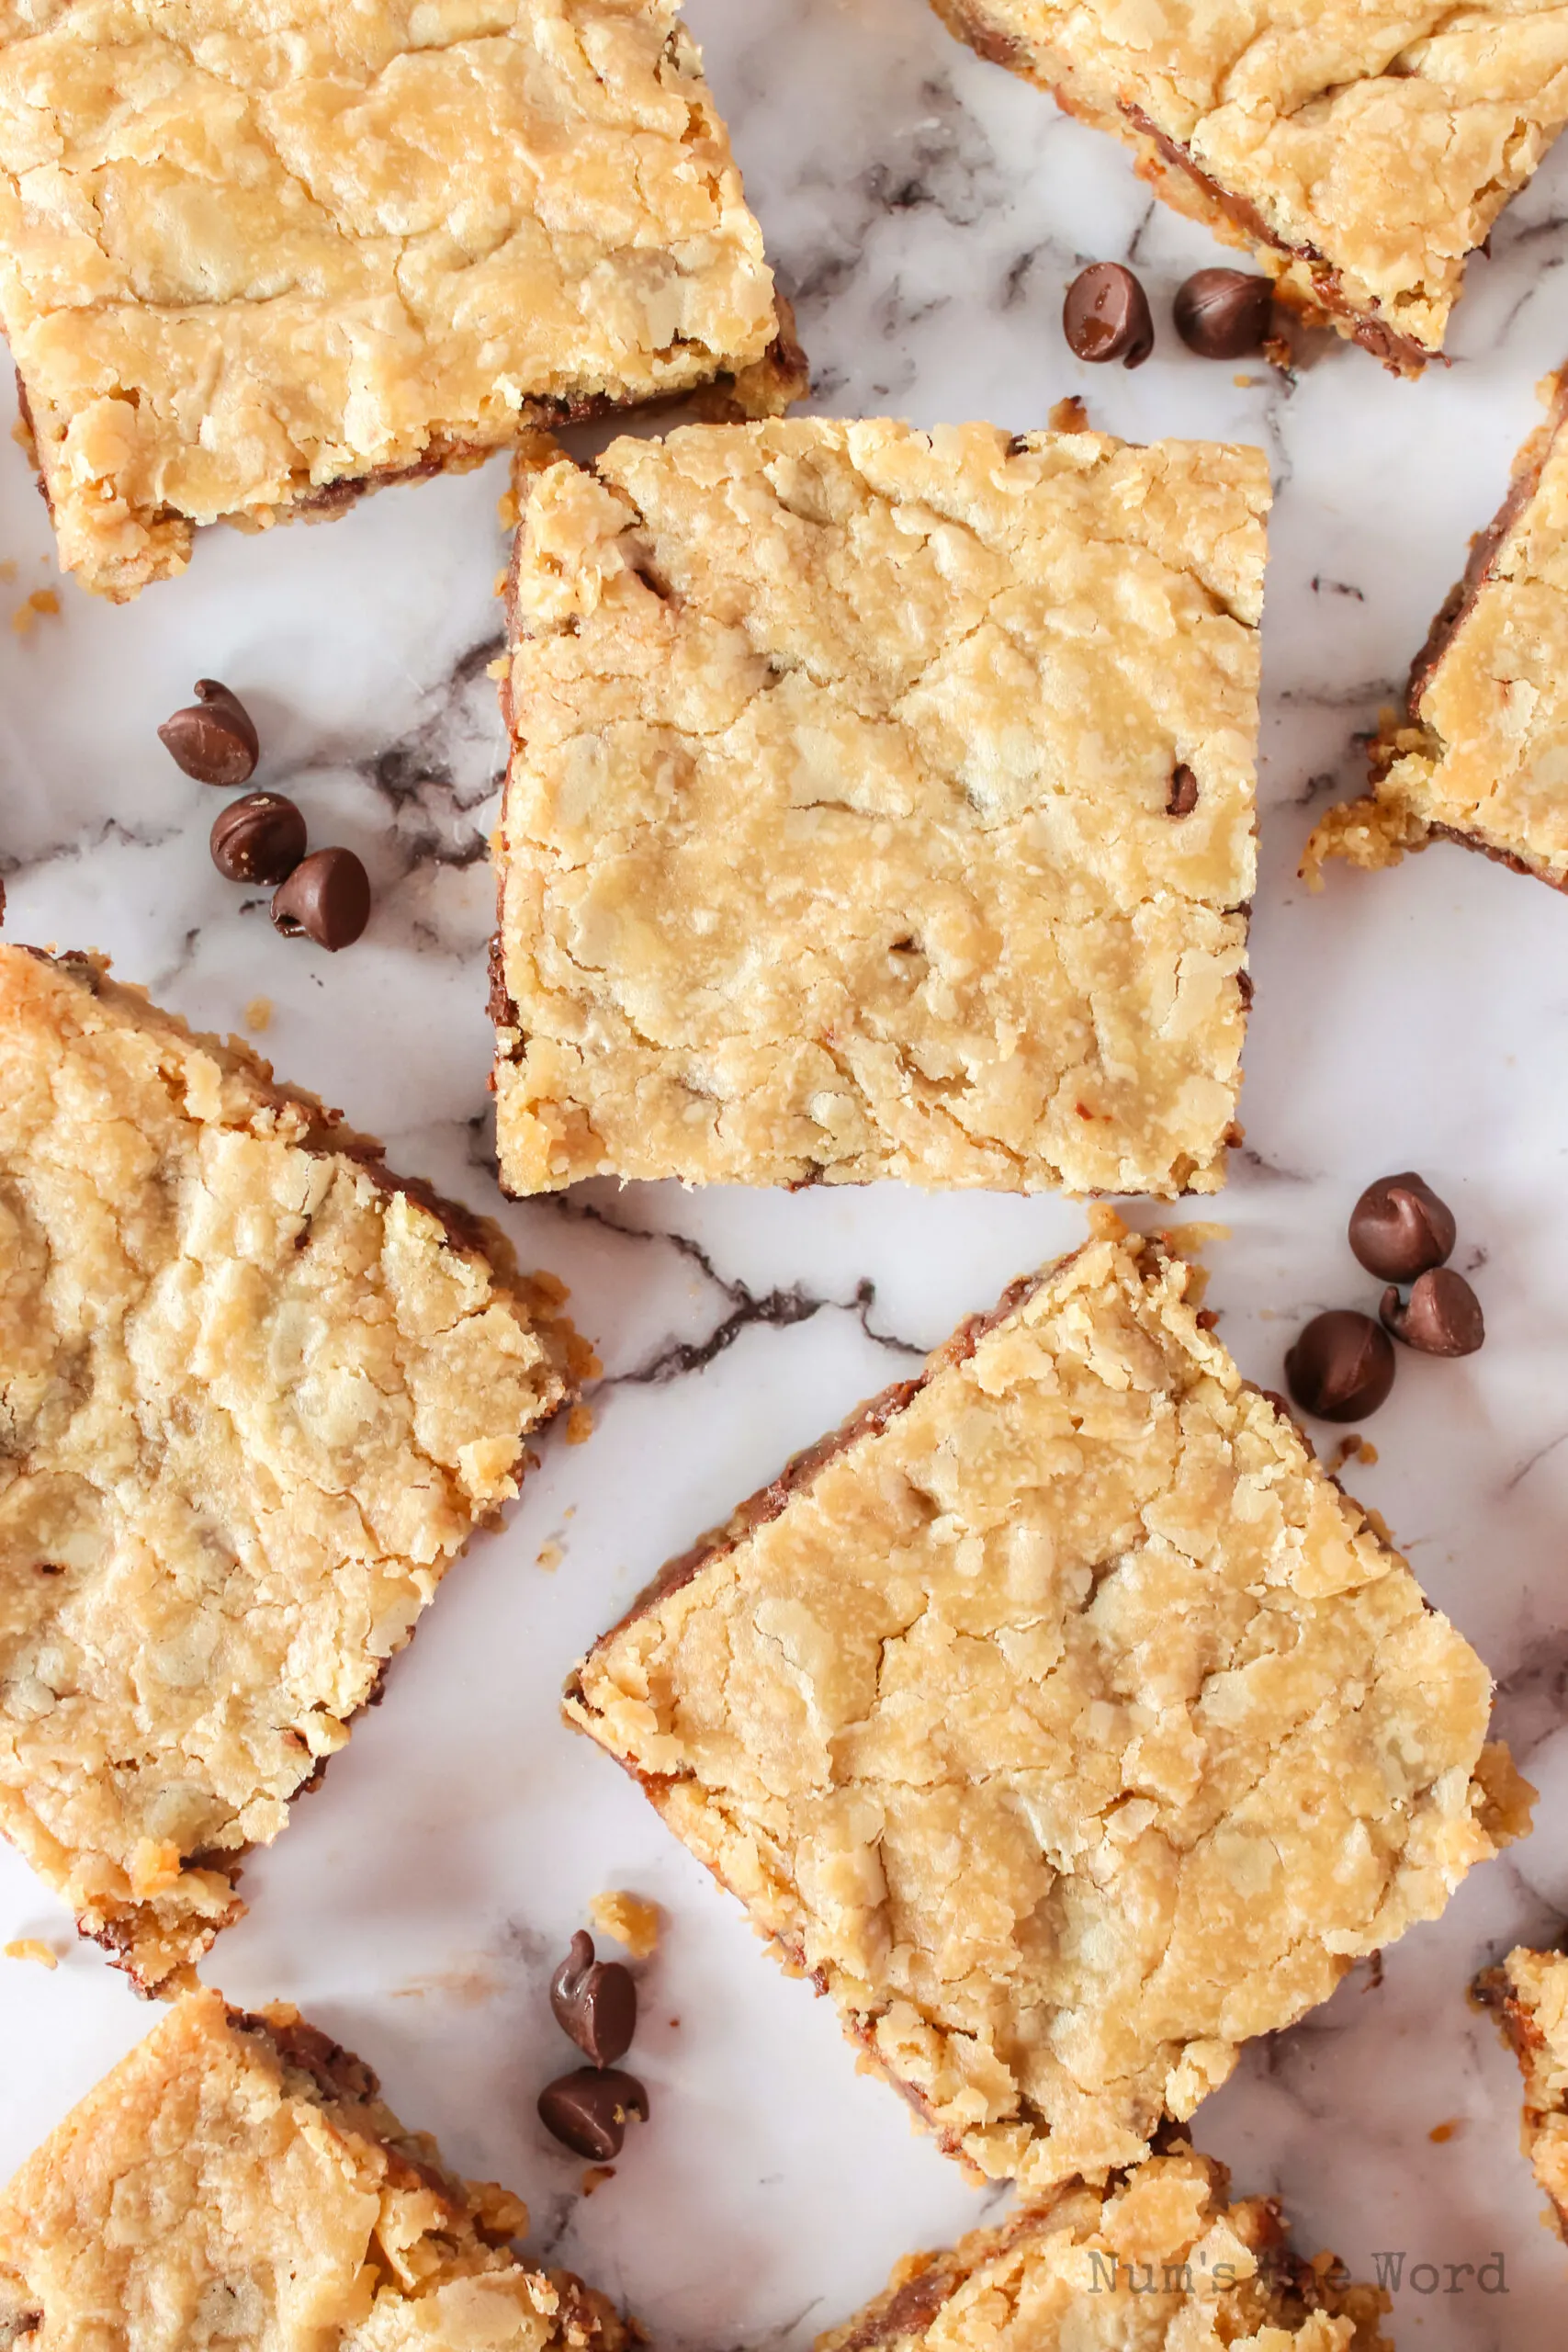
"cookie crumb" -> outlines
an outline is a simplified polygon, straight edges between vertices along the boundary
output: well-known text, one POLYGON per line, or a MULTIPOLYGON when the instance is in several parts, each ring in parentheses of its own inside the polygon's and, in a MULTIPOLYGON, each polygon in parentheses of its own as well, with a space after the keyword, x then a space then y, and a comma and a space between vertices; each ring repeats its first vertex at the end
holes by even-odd
POLYGON ((582 2177, 580 2192, 585 2198, 592 2195, 596 2189, 615 2177, 615 2166, 597 2164, 587 2168, 582 2177))
POLYGON ((1081 397, 1076 394, 1066 396, 1055 403, 1048 413, 1048 424, 1053 431, 1066 433, 1081 433, 1090 430, 1086 406, 1081 397))
POLYGON ((39 616, 58 616, 61 610, 59 596, 53 590, 36 590, 13 612, 11 623, 13 631, 19 636, 28 635, 39 616))
POLYGON ((647 1959, 657 1949, 660 1929, 660 1914, 658 1905, 622 1890, 609 1890, 592 1897, 587 1908, 594 1927, 623 1945, 636 1960, 647 1959))
POLYGON ((585 1403, 579 1402, 571 1407, 568 1416, 566 1432, 566 1443, 575 1446, 585 1443, 592 1433, 594 1421, 591 1408, 585 1403))
POLYGON ((1340 1440, 1331 1468, 1331 1473, 1337 1473, 1353 1462, 1365 1465, 1374 1464, 1379 1459, 1378 1450, 1358 1432, 1351 1432, 1340 1440))
POLYGON ((244 1007, 243 1019, 246 1027, 255 1034, 265 1034, 271 1024, 274 1008, 271 1000, 263 994, 250 1000, 244 1007))
POLYGON ((536 1566, 547 1572, 552 1572, 559 1566, 565 1555, 562 1547, 553 1540, 547 1540, 541 1546, 536 1555, 536 1566))
POLYGON ((0 582, 13 582, 17 575, 17 561, 14 559, 0 560, 0 582))
POLYGON ((1461 2132, 1463 2120, 1456 2118, 1444 2120, 1432 2128, 1427 2135, 1432 2143, 1444 2144, 1455 2138, 1461 2132))
POLYGON ((41 1939, 34 1938, 23 1938, 8 1941, 3 1948, 4 1956, 12 1960, 34 1962, 52 1972, 59 1966, 58 1956, 51 1947, 41 1939))

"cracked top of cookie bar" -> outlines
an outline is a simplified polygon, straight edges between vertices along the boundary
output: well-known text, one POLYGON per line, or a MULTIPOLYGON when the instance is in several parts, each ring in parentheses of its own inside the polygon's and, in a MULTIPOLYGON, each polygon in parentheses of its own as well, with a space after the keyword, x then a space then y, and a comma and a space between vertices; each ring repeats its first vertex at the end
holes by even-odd
POLYGON ((1509 492, 1493 522, 1475 540, 1467 569, 1438 616, 1413 669, 1404 713, 1386 718, 1372 754, 1372 792, 1330 811, 1311 836, 1304 870, 1314 879, 1324 859, 1339 855, 1362 867, 1386 867, 1437 837, 1450 837, 1563 889, 1568 888, 1568 379, 1559 374, 1542 383, 1548 415, 1517 456, 1509 492))
POLYGON ((291 507, 330 512, 334 490, 472 458, 513 437, 522 423, 675 394, 760 362, 778 332, 772 278, 695 48, 663 0, 0 0, 0 316, 19 371, 65 566, 116 596, 185 567, 195 524, 223 518, 263 526, 291 507))
POLYGON ((1247 997, 1245 908, 1254 885, 1254 761, 1267 471, 1259 450, 1186 442, 1131 447, 1101 435, 807 420, 677 430, 661 441, 617 440, 590 471, 547 448, 524 453, 505 702, 514 744, 499 831, 498 1123, 503 1181, 525 1193, 594 1175, 790 1184, 894 1177, 922 1185, 1175 1193, 1217 1186, 1235 1108, 1247 997))
POLYGON ((196 1035, 107 977, 102 962, 0 946, 0 1826, 95 1934, 149 1987, 187 1967, 242 1907, 231 1883, 244 1848, 276 1836, 291 1798, 338 1747, 473 1528, 515 1492, 525 1434, 568 1394, 568 1343, 551 1327, 551 1289, 513 1277, 503 1238, 385 1171, 370 1145, 307 1097, 288 1093, 243 1046, 196 1035))
POLYGON ((1520 2144, 1550 2204, 1553 2222, 1560 2234, 1568 2240, 1568 1954, 1518 1947, 1498 1966, 1483 1973, 1473 1990, 1483 2004, 1497 2010, 1501 2028, 1517 2057, 1524 2085, 1520 2144))
POLYGON ((1310 2264, 1293 2256, 1276 2201, 1259 2197, 1228 2203, 1228 2171, 1179 2141, 1104 2191, 1077 2182, 997 2229, 976 2231, 942 2254, 910 2256, 897 2266, 890 2289, 848 2324, 818 2338, 816 2352, 1219 2352, 1222 2345, 1265 2343, 1274 2352, 1392 2352, 1376 2325, 1388 2299, 1375 2289, 1344 2284, 1344 2270, 1327 2255, 1310 2264))
POLYGON ((1483 243, 1504 204, 1528 181, 1568 117, 1568 10, 1536 0, 1490 0, 1457 9, 1443 0, 1247 0, 1246 6, 1216 7, 1207 0, 1164 0, 1157 9, 1116 8, 1109 0, 935 0, 940 13, 979 48, 1054 87, 1066 106, 1124 135, 1152 137, 1158 190, 1281 269, 1286 290, 1368 322, 1370 345, 1404 368, 1439 350, 1469 254, 1483 243))
POLYGON ((567 1713, 637 1775, 668 1824, 838 2007, 847 2030, 953 2154, 1032 2192, 1141 2160, 1164 2116, 1185 2118, 1233 2066, 1240 2045, 1324 2000, 1351 1962, 1439 1911, 1464 1873, 1517 1824, 1519 1792, 1501 1750, 1483 1748, 1491 1695, 1487 1670, 1363 1515, 1318 1466, 1292 1424, 1241 1377, 1187 1296, 1190 1269, 1154 1242, 1100 1238, 956 1335, 918 1384, 888 1392, 670 1569, 577 1670, 567 1713))
POLYGON ((253 2017, 228 2010, 216 1992, 191 1993, 82 2101, 0 2194, 0 2341, 27 2352, 70 2352, 86 2343, 267 2346, 270 2352, 624 2352, 631 2335, 609 2303, 570 2277, 525 2267, 508 2243, 527 2229, 526 2208, 506 2189, 454 2177, 428 2135, 409 2133, 381 2100, 372 2071, 282 2005, 253 2017))

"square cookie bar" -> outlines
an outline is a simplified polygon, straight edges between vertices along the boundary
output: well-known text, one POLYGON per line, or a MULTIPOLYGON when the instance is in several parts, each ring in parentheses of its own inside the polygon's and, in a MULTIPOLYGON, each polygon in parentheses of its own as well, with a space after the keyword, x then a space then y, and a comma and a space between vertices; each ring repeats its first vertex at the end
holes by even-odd
POLYGON ((661 441, 620 439, 588 470, 547 449, 522 462, 504 707, 514 743, 499 830, 500 923, 493 995, 500 1157, 507 1188, 530 1194, 595 1175, 795 1185, 816 1181, 1176 1193, 1218 1187, 1233 1122, 1248 988, 1244 961, 1254 865, 1255 745, 1267 468, 1257 449, 1177 442, 1135 448, 1088 431, 1010 436, 987 424, 939 429, 818 420, 679 429, 661 441))
POLYGON ((1504 2035, 1517 2056, 1524 2084, 1520 2144, 1549 2202, 1553 2227, 1568 2241, 1568 1957, 1559 1951, 1537 1951, 1520 1946, 1500 1965, 1483 1973, 1473 1987, 1476 1998, 1496 2011, 1504 2035))
POLYGON ((348 1733, 470 1532, 517 1490, 525 1437, 569 1393, 575 1339, 551 1327, 561 1287, 516 1278, 502 1237, 384 1169, 375 1145, 287 1089, 242 1045, 193 1035, 93 960, 0 945, 0 1827, 144 1989, 180 1976, 243 1908, 232 1883, 246 1847, 269 1842, 348 1733))
POLYGON ((1318 1466, 1292 1423, 1243 1380, 1192 1305, 1187 1265, 1100 1212, 1101 1236, 961 1329, 916 1379, 877 1397, 662 1574, 568 1684, 567 1714, 633 1772, 675 1834, 733 1891, 789 1963, 832 1996, 847 2032, 952 2154, 1032 2193, 1141 2161, 1165 2117, 1185 2118, 1229 2073, 1244 2041, 1288 2024, 1327 1996, 1352 1962, 1435 1915, 1523 1809, 1504 1750, 1484 1750, 1489 1675, 1373 1525, 1318 1466))
POLYGON ((815 2352, 1214 2352, 1236 2343, 1297 2352, 1393 2352, 1376 2326, 1388 2299, 1376 2288, 1352 2285, 1332 2255, 1307 2263, 1292 2255, 1279 2204, 1262 2197, 1228 2203, 1229 2173, 1178 2140, 1106 2191, 1075 2182, 1041 2208, 1026 2210, 998 2229, 974 2232, 944 2253, 909 2257, 896 2267, 891 2287, 846 2325, 819 2337, 815 2352))
POLYGON ((1046 86, 1066 110, 1131 142, 1154 191, 1230 243, 1248 247, 1287 301, 1371 350, 1396 373, 1414 374, 1440 349, 1469 254, 1483 243, 1506 201, 1527 183, 1568 117, 1568 19, 1532 0, 1496 0, 1458 11, 1440 0, 1367 0, 1331 12, 1285 0, 1255 0, 1242 12, 1197 0, 1165 0, 1157 9, 1119 9, 1101 0, 1059 7, 1042 0, 933 0, 939 16, 977 51, 1046 86))
POLYGON ((1309 840, 1303 871, 1315 886, 1325 860, 1338 856, 1367 869, 1388 866, 1436 839, 1449 838, 1560 888, 1568 888, 1568 376, 1544 383, 1549 414, 1517 456, 1509 492, 1489 526, 1474 540, 1467 568, 1438 616, 1411 672, 1404 711, 1387 714, 1372 750, 1371 795, 1328 811, 1309 840))
POLYGON ((728 379, 743 413, 769 413, 803 387, 802 360, 781 323, 756 222, 675 0, 187 0, 176 10, 152 0, 0 0, 0 323, 9 340, 64 568, 116 599, 185 569, 196 525, 225 520, 251 527, 337 513, 364 489, 475 463, 526 424, 592 414, 728 379))
POLYGON ((429 2135, 410 2133, 382 2102, 371 2070, 281 2005, 254 2017, 228 2010, 217 1993, 191 1993, 86 2097, 0 2194, 0 2340, 21 2352, 73 2352, 87 2345, 308 2345, 326 2352, 625 2352, 632 2334, 607 2301, 568 2274, 546 2275, 523 2264, 509 2243, 527 2228, 526 2207, 507 2190, 451 2175, 429 2135))

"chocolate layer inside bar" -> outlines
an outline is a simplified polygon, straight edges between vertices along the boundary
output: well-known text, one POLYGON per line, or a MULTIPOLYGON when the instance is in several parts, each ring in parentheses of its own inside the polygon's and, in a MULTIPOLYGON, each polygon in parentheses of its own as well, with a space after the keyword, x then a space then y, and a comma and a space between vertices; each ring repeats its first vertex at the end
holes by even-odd
MULTIPOLYGON (((1494 575, 1499 550, 1517 520, 1536 494, 1551 448, 1568 418, 1568 370, 1559 379, 1548 414, 1527 444, 1505 496, 1492 520, 1474 539, 1465 569, 1432 622, 1426 639, 1411 665, 1406 690, 1406 712, 1412 723, 1420 724, 1420 702, 1451 640, 1473 606, 1481 590, 1494 575)), ((1436 826, 1433 831, 1467 842, 1471 836, 1436 826)), ((1504 859, 1522 871, 1530 871, 1513 857, 1504 859)))
MULTIPOLYGON (((1418 371, 1436 355, 1345 297, 1340 272, 1313 245, 1295 245, 1279 236, 1250 200, 1226 189, 1201 167, 1184 146, 1159 130, 1142 109, 1124 102, 1119 110, 1139 136, 1149 141, 1166 163, 1183 173, 1201 190, 1209 204, 1244 232, 1247 239, 1306 265, 1313 277, 1313 299, 1322 309, 1351 322, 1352 339, 1397 373, 1418 371)), ((1280 284, 1276 292, 1287 302, 1303 300, 1296 289, 1280 284)), ((1056 94, 1066 111, 1075 111, 1070 99, 1056 94)))

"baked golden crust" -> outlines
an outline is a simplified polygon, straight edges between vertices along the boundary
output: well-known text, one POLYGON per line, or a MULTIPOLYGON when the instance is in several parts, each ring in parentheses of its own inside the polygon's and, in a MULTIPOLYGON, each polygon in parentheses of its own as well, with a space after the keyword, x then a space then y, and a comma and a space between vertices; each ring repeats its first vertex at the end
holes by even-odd
POLYGON ((1517 2057, 1524 2085, 1520 2144, 1549 2202, 1551 2224, 1568 2241, 1568 1955, 1518 1947, 1499 1966, 1483 1973, 1474 1988, 1479 1999, 1497 2011, 1500 2027, 1517 2057))
POLYGON ((688 429, 612 446, 589 471, 544 447, 523 453, 505 709, 514 743, 499 833, 498 1129, 503 1182, 521 1194, 596 1175, 788 1184, 895 1178, 922 1185, 1156 1193, 1214 1190, 1234 1116, 1245 1020, 1246 905, 1253 888, 1258 653, 1268 479, 1258 450, 1194 443, 1131 447, 1090 432, 1009 436, 986 424, 936 430, 817 419, 688 429), (1185 768, 1197 805, 1173 814, 1185 768))
POLYGON ((0 944, 0 1827, 145 1987, 179 1974, 243 1908, 231 1884, 243 1849, 278 1834, 290 1799, 337 1748, 473 1528, 516 1491, 525 1435, 570 1393, 570 1345, 550 1321, 560 1289, 515 1279, 502 1237, 489 1250, 476 1221, 388 1175, 375 1150, 235 1042, 197 1037, 85 956, 51 959, 0 944))
POLYGON ((1367 345, 1397 372, 1413 373, 1439 350, 1470 253, 1482 244, 1505 204, 1529 179, 1568 118, 1568 10, 1534 0, 1491 0, 1457 11, 1440 0, 1331 0, 1306 9, 1268 0, 1237 11, 1173 0, 1153 12, 1112 8, 1107 0, 934 0, 939 15, 976 49, 1052 89, 1066 107, 1131 141, 1156 192, 1233 242, 1249 246, 1287 299, 1367 345))
POLYGON ((1412 675, 1404 710, 1386 713, 1371 754, 1371 793, 1329 810, 1310 836, 1302 870, 1315 888, 1325 861, 1337 856, 1367 870, 1386 867, 1438 839, 1450 838, 1561 888, 1568 888, 1568 377, 1558 374, 1540 387, 1549 415, 1517 454, 1510 492, 1433 626, 1412 675))
POLYGON ((1258 2197, 1229 2204, 1227 2169, 1178 2142, 1105 2191, 1075 2183, 998 2229, 976 2231, 943 2253, 908 2257, 896 2267, 889 2290, 846 2324, 819 2337, 815 2352, 1214 2352, 1241 2341, 1282 2352, 1392 2352, 1376 2324, 1389 2300, 1377 2289, 1349 2284, 1330 2255, 1308 2264, 1292 2256, 1277 2202, 1258 2197))
POLYGON ((526 2208, 507 2190, 450 2175, 428 2135, 410 2134, 382 2102, 371 2070, 281 2006, 251 2017, 228 2010, 216 1992, 189 1993, 72 2113, 0 2195, 0 2341, 29 2352, 81 2352, 112 2342, 147 2352, 212 2343, 333 2352, 625 2352, 632 2335, 609 2303, 567 2274, 546 2275, 521 2263, 507 2243, 527 2228, 526 2208))
POLYGON ((800 388, 795 372, 764 367, 781 327, 760 233, 675 0, 279 0, 260 12, 242 0, 0 0, 0 318, 17 362, 64 567, 115 598, 185 568, 197 524, 337 513, 361 488, 477 462, 527 424, 660 399, 739 374, 767 410, 800 388))
POLYGON ((586 1658, 568 1690, 567 1716, 632 1770, 671 1827, 835 2003, 847 2030, 953 2153, 1032 2193, 1141 2161, 1163 2116, 1185 2118, 1230 2071, 1240 2045, 1324 2000, 1350 1962, 1438 1912, 1466 1871, 1517 1828, 1519 1788, 1501 1749, 1483 1749, 1491 1686, 1483 1666, 1272 1404, 1244 1383, 1187 1299, 1188 1269, 1155 1244, 1106 1232, 951 1341, 921 1383, 889 1394, 672 1568, 586 1658))

